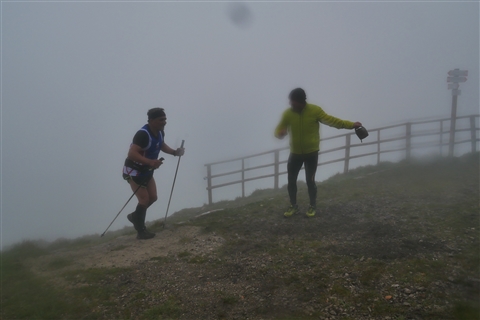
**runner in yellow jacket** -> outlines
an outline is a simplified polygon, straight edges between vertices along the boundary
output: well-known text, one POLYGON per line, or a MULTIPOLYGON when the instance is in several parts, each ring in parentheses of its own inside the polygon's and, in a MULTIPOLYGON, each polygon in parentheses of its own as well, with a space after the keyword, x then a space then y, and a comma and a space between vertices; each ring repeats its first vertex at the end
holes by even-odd
POLYGON ((315 181, 315 176, 318 163, 318 156, 320 139, 319 128, 320 123, 340 129, 353 129, 363 125, 359 122, 353 122, 339 119, 325 113, 321 107, 306 102, 306 94, 304 90, 300 88, 296 88, 290 92, 289 97, 291 108, 285 110, 279 123, 275 130, 275 136, 281 140, 288 134, 290 134, 290 154, 287 165, 288 179, 288 191, 291 205, 284 215, 289 217, 298 212, 298 206, 296 202, 297 186, 297 178, 302 165, 305 165, 306 179, 310 201, 310 206, 306 214, 309 217, 313 217, 316 212, 316 201, 317 189, 315 181))

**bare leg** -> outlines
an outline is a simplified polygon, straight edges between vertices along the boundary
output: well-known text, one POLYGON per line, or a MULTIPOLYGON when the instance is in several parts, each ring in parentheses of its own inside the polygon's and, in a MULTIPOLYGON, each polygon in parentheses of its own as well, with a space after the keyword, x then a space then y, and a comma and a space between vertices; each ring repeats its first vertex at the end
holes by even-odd
POLYGON ((157 192, 156 183, 153 176, 147 185, 146 189, 148 193, 149 203, 148 202, 148 207, 152 205, 153 203, 157 201, 158 197, 157 196, 157 192))
POLYGON ((129 183, 133 192, 135 192, 138 189, 138 191, 136 192, 136 196, 139 204, 147 208, 149 206, 150 202, 149 192, 148 192, 147 188, 143 187, 138 188, 138 185, 131 179, 130 178, 129 183))
MULTIPOLYGON (((150 181, 148 183, 146 188, 144 189, 147 191, 149 200, 147 208, 153 204, 157 199, 157 190, 155 181, 153 177, 152 177, 150 181)), ((142 224, 145 229, 145 221, 146 215, 146 211, 145 209, 145 214, 141 216, 142 220, 142 224)))

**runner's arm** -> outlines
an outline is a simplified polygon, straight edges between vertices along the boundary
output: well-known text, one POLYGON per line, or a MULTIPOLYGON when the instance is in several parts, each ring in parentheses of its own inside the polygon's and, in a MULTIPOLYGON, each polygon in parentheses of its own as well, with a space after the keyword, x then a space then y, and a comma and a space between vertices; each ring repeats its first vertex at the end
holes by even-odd
POLYGON ((142 151, 143 151, 141 147, 135 144, 131 144, 128 154, 128 158, 133 161, 136 162, 153 167, 158 167, 158 160, 154 159, 149 159, 145 157, 142 155, 142 151))
POLYGON ((283 114, 279 124, 277 126, 274 133, 275 137, 279 139, 283 139, 287 134, 288 122, 288 120, 285 113, 283 114))
POLYGON ((149 145, 149 137, 147 133, 143 130, 138 130, 134 137, 128 153, 128 158, 133 161, 139 163, 155 168, 158 168, 159 165, 162 163, 155 159, 149 159, 143 156, 144 152, 142 151, 149 145))
POLYGON ((339 129, 353 129, 357 123, 356 123, 349 121, 340 119, 333 116, 329 115, 322 110, 324 109, 319 108, 317 116, 317 120, 323 124, 339 129))

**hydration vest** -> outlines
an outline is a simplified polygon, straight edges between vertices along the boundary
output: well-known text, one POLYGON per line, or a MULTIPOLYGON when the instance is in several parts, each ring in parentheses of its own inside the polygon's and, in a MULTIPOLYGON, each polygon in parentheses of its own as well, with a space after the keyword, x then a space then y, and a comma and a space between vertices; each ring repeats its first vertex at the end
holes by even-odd
POLYGON ((158 133, 157 137, 153 137, 148 129, 148 124, 146 124, 139 130, 144 131, 148 134, 149 138, 149 142, 146 148, 143 148, 143 153, 142 155, 149 159, 158 159, 159 153, 162 147, 163 143, 163 135, 161 131, 158 131, 158 133))
MULTIPOLYGON (((149 140, 148 145, 142 149, 141 155, 149 159, 158 159, 163 143, 164 139, 163 135, 160 130, 157 137, 152 136, 148 128, 148 124, 146 124, 138 131, 144 131, 148 134, 149 140)), ((139 176, 153 173, 149 171, 150 167, 146 165, 139 163, 127 158, 124 165, 123 173, 132 176, 139 176)))

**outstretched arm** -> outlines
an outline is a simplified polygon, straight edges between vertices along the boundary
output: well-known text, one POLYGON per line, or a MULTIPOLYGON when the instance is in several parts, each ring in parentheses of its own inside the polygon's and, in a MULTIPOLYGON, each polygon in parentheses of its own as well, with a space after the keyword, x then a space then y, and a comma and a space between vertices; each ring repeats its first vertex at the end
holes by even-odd
POLYGON ((343 120, 327 114, 321 109, 320 109, 317 120, 323 124, 339 129, 351 129, 359 127, 363 125, 359 122, 353 122, 345 120, 343 120))

